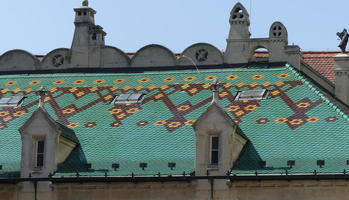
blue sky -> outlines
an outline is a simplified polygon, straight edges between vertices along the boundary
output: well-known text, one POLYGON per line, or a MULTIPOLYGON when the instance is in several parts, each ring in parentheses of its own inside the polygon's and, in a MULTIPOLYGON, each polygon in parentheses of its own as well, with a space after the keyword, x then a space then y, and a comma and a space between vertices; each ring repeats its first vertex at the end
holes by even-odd
MULTIPOLYGON (((117 47, 126 52, 135 52, 143 46, 153 43, 164 45, 175 52, 181 52, 190 45, 199 42, 209 42, 223 51, 226 46, 226 40, 229 29, 229 13, 237 1, 233 0, 130 0, 90 0, 90 7, 97 9, 96 24, 101 25, 107 33, 106 44, 117 47)), ((344 27, 349 28, 349 1, 341 0, 324 1, 314 0, 241 0, 241 2, 251 14, 251 28, 252 37, 267 37, 270 25, 275 21, 280 21, 287 27, 290 43, 298 44, 303 50, 337 50, 338 41, 335 33, 341 31, 344 27)), ((31 0, 13 0, 2 2, 2 10, 0 14, 3 29, 0 33, 0 54, 12 49, 23 49, 35 54, 45 54, 56 48, 65 47, 70 47, 74 29, 73 21, 74 17, 73 8, 81 6, 81 0, 31 0)))

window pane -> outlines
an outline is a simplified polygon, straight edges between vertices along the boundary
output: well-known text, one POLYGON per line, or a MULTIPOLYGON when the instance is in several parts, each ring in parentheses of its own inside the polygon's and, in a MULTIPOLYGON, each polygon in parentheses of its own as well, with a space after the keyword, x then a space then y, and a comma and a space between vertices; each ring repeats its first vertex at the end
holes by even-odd
POLYGON ((13 96, 15 97, 12 97, 8 103, 10 105, 17 105, 22 101, 23 97, 17 96, 13 96))
POLYGON ((139 101, 141 98, 142 94, 132 94, 128 97, 128 101, 139 101))
POLYGON ((10 100, 12 98, 0 98, 0 104, 7 104, 10 100))
POLYGON ((39 154, 42 153, 40 154, 44 153, 44 141, 38 141, 37 146, 37 153, 39 154))
POLYGON ((212 137, 211 138, 211 164, 213 165, 217 165, 218 163, 219 147, 219 138, 218 136, 214 136, 212 137))
POLYGON ((265 89, 261 90, 253 90, 243 91, 240 96, 240 98, 262 98, 266 91, 265 89))
POLYGON ((269 92, 268 90, 264 89, 256 89, 254 90, 240 91, 236 94, 235 101, 248 100, 258 100, 267 99, 269 92))
POLYGON ((212 151, 211 158, 211 164, 218 164, 218 151, 212 151))
POLYGON ((219 142, 219 137, 212 137, 211 140, 211 146, 212 150, 218 150, 219 142))
POLYGON ((116 100, 119 101, 127 101, 127 100, 130 95, 131 94, 120 94, 116 100))
POLYGON ((38 154, 37 157, 37 163, 36 167, 43 167, 44 158, 44 154, 38 154))

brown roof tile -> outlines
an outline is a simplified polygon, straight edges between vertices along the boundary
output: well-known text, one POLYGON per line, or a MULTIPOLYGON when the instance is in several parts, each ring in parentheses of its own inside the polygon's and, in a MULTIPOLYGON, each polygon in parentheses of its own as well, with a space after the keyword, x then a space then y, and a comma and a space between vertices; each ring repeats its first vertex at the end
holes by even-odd
POLYGON ((311 67, 317 71, 333 83, 335 82, 334 63, 334 56, 341 52, 337 51, 304 51, 302 57, 304 62, 305 62, 311 67))

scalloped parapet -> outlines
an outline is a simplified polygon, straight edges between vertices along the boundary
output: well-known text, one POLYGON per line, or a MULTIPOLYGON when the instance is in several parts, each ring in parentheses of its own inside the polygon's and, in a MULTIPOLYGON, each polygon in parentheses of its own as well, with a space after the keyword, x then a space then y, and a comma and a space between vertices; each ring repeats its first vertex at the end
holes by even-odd
POLYGON ((219 65, 223 64, 223 55, 221 51, 214 46, 210 44, 206 43, 198 43, 190 46, 184 50, 179 59, 179 65, 183 66, 194 65, 219 65))
POLYGON ((12 50, 7 52, 0 56, 0 71, 18 71, 25 70, 23 71, 29 70, 33 70, 37 69, 37 66, 39 62, 39 60, 29 52, 22 50, 12 50))
POLYGON ((155 44, 151 44, 144 47, 137 51, 137 52, 134 56, 131 61, 131 67, 165 67, 176 66, 177 62, 176 58, 174 55, 174 53, 167 48, 163 46, 155 44))

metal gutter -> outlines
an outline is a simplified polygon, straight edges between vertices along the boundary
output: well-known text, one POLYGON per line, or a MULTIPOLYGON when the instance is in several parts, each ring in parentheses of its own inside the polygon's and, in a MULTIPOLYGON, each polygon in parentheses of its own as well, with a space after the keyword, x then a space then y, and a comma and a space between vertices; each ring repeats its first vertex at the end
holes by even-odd
POLYGON ((282 180, 286 181, 317 180, 349 180, 349 174, 344 173, 338 174, 320 174, 314 173, 312 174, 301 174, 267 175, 263 174, 263 175, 256 174, 252 175, 240 175, 218 176, 134 176, 114 177, 110 176, 96 177, 62 177, 40 178, 12 178, 0 179, 0 184, 16 184, 22 182, 41 182, 64 183, 84 183, 103 182, 107 183, 114 182, 128 182, 132 183, 139 182, 179 182, 183 181, 188 182, 198 180, 229 180, 233 182, 236 181, 282 181, 282 180))

